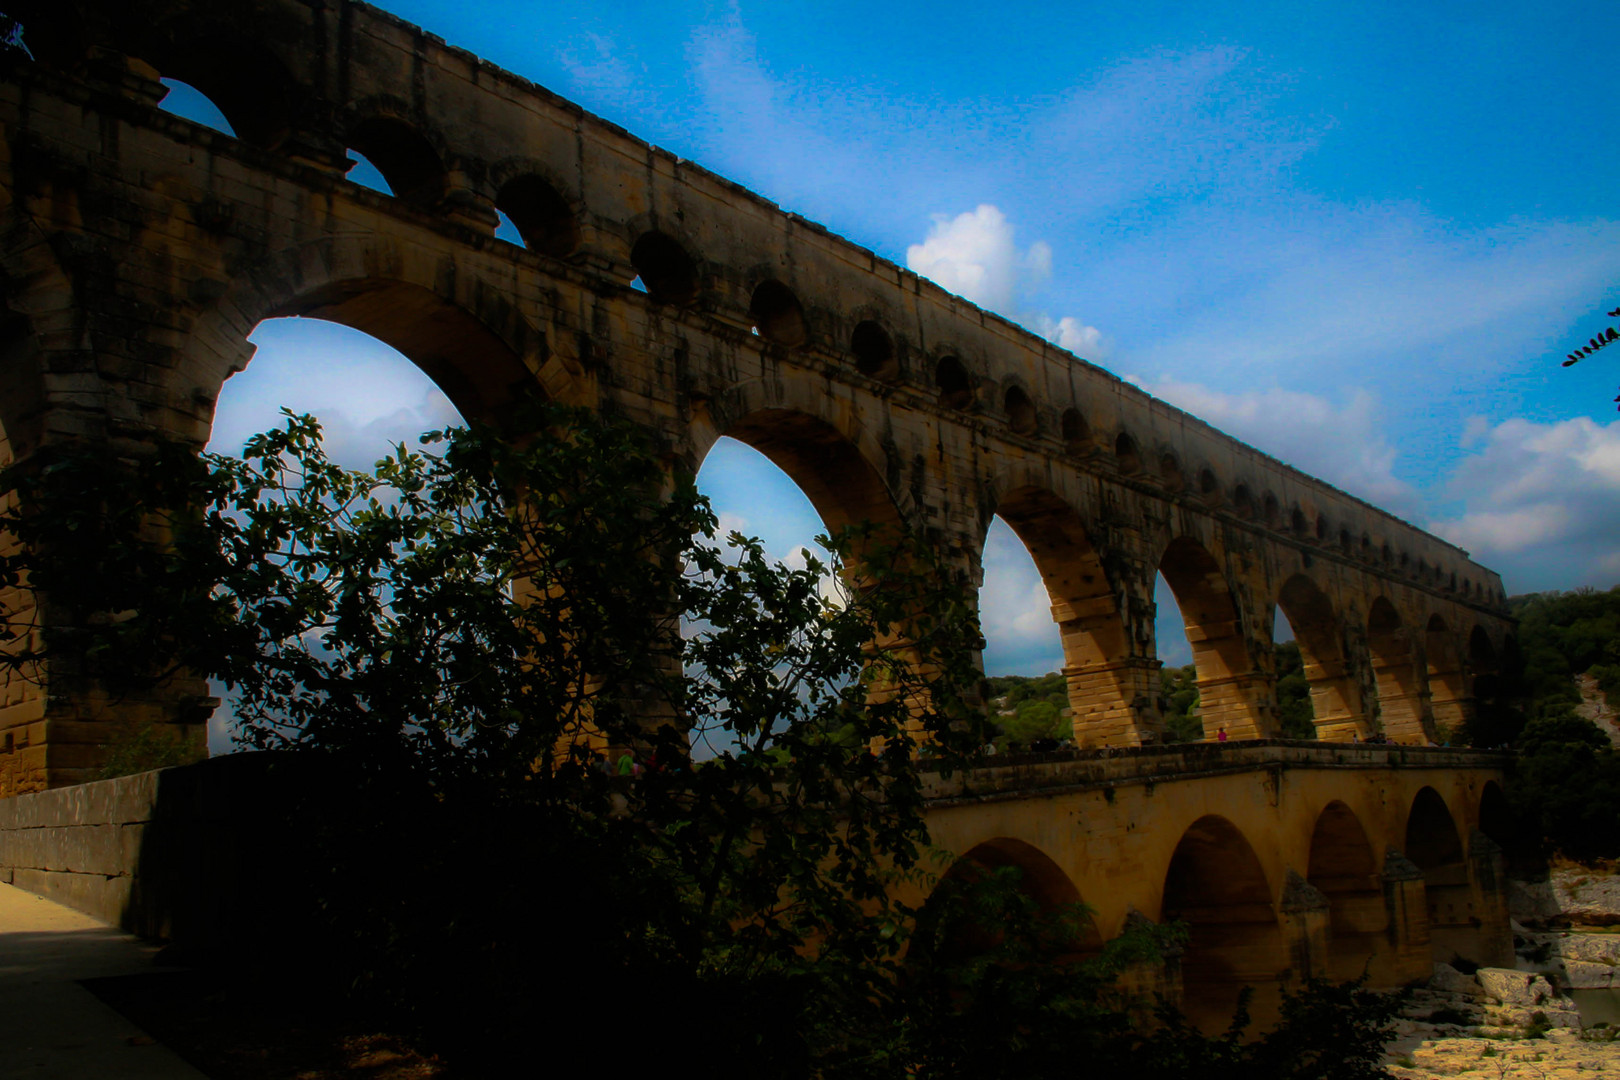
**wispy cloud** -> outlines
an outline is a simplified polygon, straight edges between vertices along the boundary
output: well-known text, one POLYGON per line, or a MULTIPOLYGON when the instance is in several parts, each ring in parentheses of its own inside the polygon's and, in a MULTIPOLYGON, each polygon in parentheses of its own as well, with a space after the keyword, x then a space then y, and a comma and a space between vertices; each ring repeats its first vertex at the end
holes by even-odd
POLYGON ((633 63, 623 48, 609 35, 592 30, 583 30, 559 46, 556 52, 557 61, 569 78, 571 91, 597 108, 644 108, 652 104, 641 90, 647 83, 646 72, 633 63))
POLYGON ((1586 584, 1607 588, 1620 580, 1620 421, 1600 425, 1584 417, 1545 425, 1516 418, 1491 427, 1480 439, 1479 451, 1464 460, 1451 481, 1449 493, 1466 503, 1463 514, 1430 522, 1433 531, 1471 550, 1479 558, 1503 571, 1509 591, 1540 590, 1586 584))
POLYGON ((1030 554, 1012 530, 999 518, 994 519, 988 532, 982 559, 985 580, 979 596, 981 630, 986 640, 984 667, 986 674, 1040 674, 1061 669, 1063 662, 1061 640, 1050 612, 1051 601, 1030 554))
POLYGON ((1102 332, 1069 315, 1055 319, 1046 313, 1028 310, 1027 296, 1051 277, 1052 251, 1049 245, 1038 241, 1023 250, 1015 244, 1013 227, 998 207, 983 203, 974 210, 953 216, 937 214, 924 242, 907 247, 907 268, 988 309, 1023 324, 1062 347, 1094 361, 1101 358, 1105 348, 1102 332))
POLYGON ((1083 73, 1073 89, 1051 98, 953 98, 948 86, 923 87, 913 99, 876 95, 868 86, 821 79, 808 69, 774 70, 736 10, 695 32, 689 48, 701 109, 693 131, 716 164, 778 200, 924 270, 929 276, 1087 356, 1150 375, 1240 394, 1258 383, 1335 397, 1366 389, 1384 401, 1402 442, 1418 439, 1408 462, 1421 486, 1447 464, 1434 451, 1455 446, 1457 416, 1512 407, 1485 408, 1499 376, 1554 348, 1570 319, 1620 275, 1620 221, 1535 218, 1463 226, 1432 213, 1420 200, 1326 198, 1298 180, 1315 153, 1335 137, 1334 119, 1308 108, 1290 73, 1269 69, 1263 56, 1229 45, 1149 51, 1083 73), (1000 230, 1014 220, 1024 241, 1017 247, 1000 230))
POLYGON ((1365 391, 1351 391, 1340 405, 1321 395, 1278 388, 1229 394, 1199 384, 1163 379, 1153 382, 1127 376, 1145 390, 1283 461, 1396 513, 1416 515, 1421 505, 1414 489, 1395 474, 1396 450, 1383 424, 1376 399, 1365 391))
POLYGON ((1599 295, 1620 271, 1620 222, 1522 223, 1474 231, 1455 231, 1412 204, 1346 207, 1298 196, 1278 196, 1268 206, 1237 211, 1227 207, 1191 207, 1152 237, 1117 249, 1108 271, 1118 288, 1145 296, 1130 323, 1158 317, 1156 332, 1130 334, 1129 355, 1136 366, 1169 373, 1218 372, 1230 384, 1271 376, 1343 386, 1397 385, 1432 393, 1483 386, 1494 372, 1545 350, 1570 306, 1599 295), (1173 264, 1163 258, 1166 248, 1178 253, 1173 264))

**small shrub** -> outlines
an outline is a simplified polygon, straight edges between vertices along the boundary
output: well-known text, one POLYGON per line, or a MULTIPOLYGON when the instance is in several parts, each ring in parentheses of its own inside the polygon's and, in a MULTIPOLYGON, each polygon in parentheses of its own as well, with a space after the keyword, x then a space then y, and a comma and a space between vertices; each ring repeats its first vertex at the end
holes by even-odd
POLYGON ((109 745, 107 757, 96 778, 103 780, 192 763, 206 756, 200 747, 190 743, 182 736, 162 726, 150 724, 117 739, 109 745))

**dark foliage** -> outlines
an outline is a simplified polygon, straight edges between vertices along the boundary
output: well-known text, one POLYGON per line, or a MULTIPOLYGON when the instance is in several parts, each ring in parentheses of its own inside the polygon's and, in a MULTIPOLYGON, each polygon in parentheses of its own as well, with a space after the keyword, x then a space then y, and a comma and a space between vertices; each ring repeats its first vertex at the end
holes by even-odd
POLYGON ((1611 704, 1620 700, 1620 587, 1604 592, 1590 589, 1513 597, 1509 607, 1520 620, 1522 666, 1482 680, 1480 714, 1469 730, 1473 745, 1512 745, 1517 751, 1508 792, 1516 821, 1529 836, 1537 839, 1545 854, 1559 853, 1581 862, 1620 856, 1620 758, 1606 734, 1574 711, 1582 702, 1575 676, 1588 674, 1611 704))
POLYGON ((1039 910, 1008 872, 970 876, 919 915, 893 899, 897 880, 928 878, 922 782, 914 761, 925 742, 946 770, 969 760, 986 738, 971 653, 978 640, 960 575, 916 539, 864 530, 826 541, 845 561, 795 570, 767 563, 757 543, 735 534, 721 547, 709 507, 627 428, 554 408, 536 418, 546 436, 517 447, 485 433, 448 433, 438 456, 398 452, 365 474, 328 463, 309 417, 252 440, 241 460, 160 448, 135 461, 71 452, 3 475, 16 497, 1 524, 22 542, 0 571, 48 600, 42 625, 16 625, 7 664, 29 675, 43 659, 117 695, 151 692, 179 672, 212 675, 230 685, 247 742, 301 763, 285 800, 288 831, 302 840, 287 877, 306 889, 284 914, 299 935, 304 980, 409 1027, 474 1075, 500 1075, 551 1050, 536 1043, 536 1019, 563 1010, 573 1046, 613 1058, 631 1029, 663 1067, 721 1076, 1056 1076, 1085 1060, 1106 1071, 1154 1060, 1154 1076, 1209 1076, 1236 1060, 1295 1075, 1330 1052, 1375 1067, 1382 1004, 1313 986, 1276 1033, 1255 1043, 1202 1038, 1166 1011, 1152 1034, 1130 1024, 1112 980, 1130 963, 1154 963, 1158 938, 1131 933, 1088 960, 1076 955, 1085 913, 1039 910))
POLYGON ((994 742, 1002 750, 1026 749, 1036 743, 1057 742, 1072 738, 1073 730, 1069 710, 1067 680, 1059 673, 1049 673, 1041 677, 1001 676, 988 679, 991 723, 995 734, 994 742))
POLYGON ((1281 734, 1286 739, 1313 740, 1317 737, 1314 722, 1314 710, 1311 699, 1309 682, 1305 675, 1303 658, 1298 642, 1291 641, 1276 644, 1275 650, 1277 669, 1277 694, 1281 734))
POLYGON ((1199 699, 1196 668, 1192 663, 1178 668, 1164 667, 1160 671, 1161 689, 1159 706, 1166 725, 1167 742, 1199 741, 1205 737, 1203 725, 1197 714, 1199 699))

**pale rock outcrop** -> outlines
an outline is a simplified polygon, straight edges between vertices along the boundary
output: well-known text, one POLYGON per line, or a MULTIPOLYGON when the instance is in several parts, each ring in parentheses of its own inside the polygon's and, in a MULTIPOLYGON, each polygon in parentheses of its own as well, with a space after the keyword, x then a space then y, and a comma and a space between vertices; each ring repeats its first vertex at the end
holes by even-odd
POLYGON ((1511 969, 1481 968, 1476 976, 1488 1001, 1494 1001, 1497 1007, 1486 1009, 1489 1019, 1499 1024, 1522 1026, 1529 1024, 1537 1012, 1544 1013, 1549 1023, 1556 1027, 1580 1027, 1579 1012, 1573 1000, 1561 995, 1545 977, 1538 973, 1511 969))
POLYGON ((1591 925, 1596 926, 1620 925, 1620 875, 1608 875, 1577 867, 1553 870, 1546 881, 1509 881, 1509 912, 1515 920, 1525 924, 1591 925))

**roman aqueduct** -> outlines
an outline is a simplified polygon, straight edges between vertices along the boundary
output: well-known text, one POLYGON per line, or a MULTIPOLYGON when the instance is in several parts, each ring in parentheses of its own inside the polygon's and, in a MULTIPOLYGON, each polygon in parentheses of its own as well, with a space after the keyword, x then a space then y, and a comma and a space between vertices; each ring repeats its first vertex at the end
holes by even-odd
MULTIPOLYGON (((0 271, 5 300, 0 410, 8 456, 21 461, 63 441, 92 440, 135 456, 157 436, 205 444, 221 386, 253 359, 248 336, 263 319, 293 314, 345 323, 396 347, 436 381, 466 416, 499 420, 532 396, 613 410, 642 424, 674 463, 695 470, 722 435, 752 444, 798 482, 829 527, 869 520, 919 530, 975 576, 992 515, 1006 520, 1035 557, 1062 637, 1077 756, 989 769, 965 788, 940 785, 935 814, 941 844, 980 861, 1016 863, 1054 899, 1084 898, 1106 937, 1133 917, 1185 916, 1196 929, 1178 981, 1217 987, 1372 967, 1380 981, 1403 982, 1452 952, 1499 963, 1505 946, 1499 855, 1487 835, 1502 816, 1496 756, 1425 748, 1439 728, 1459 723, 1514 647, 1499 578, 1459 549, 1233 439, 1118 378, 844 239, 384 12, 350 0, 31 0, 13 4, 32 56, 9 56, 0 90, 0 271), (1163 747, 1152 592, 1161 571, 1186 618, 1207 732, 1223 726, 1235 744, 1163 747), (1283 611, 1305 655, 1319 744, 1279 744, 1272 628, 1283 611), (163 77, 189 83, 222 109, 234 138, 162 111, 163 77), (393 196, 349 182, 350 148, 378 166, 393 196), (495 238, 498 209, 522 232, 522 245, 495 238), (1365 746, 1376 731, 1402 746, 1365 746)), ((113 702, 49 682, 8 684, 0 711, 0 796, 43 791, 89 780, 114 733, 158 721, 200 740, 212 701, 199 683, 150 700, 113 702)), ((2 860, 41 891, 73 872, 43 856, 2 860)), ((71 826, 18 810, 36 830, 71 826)))

